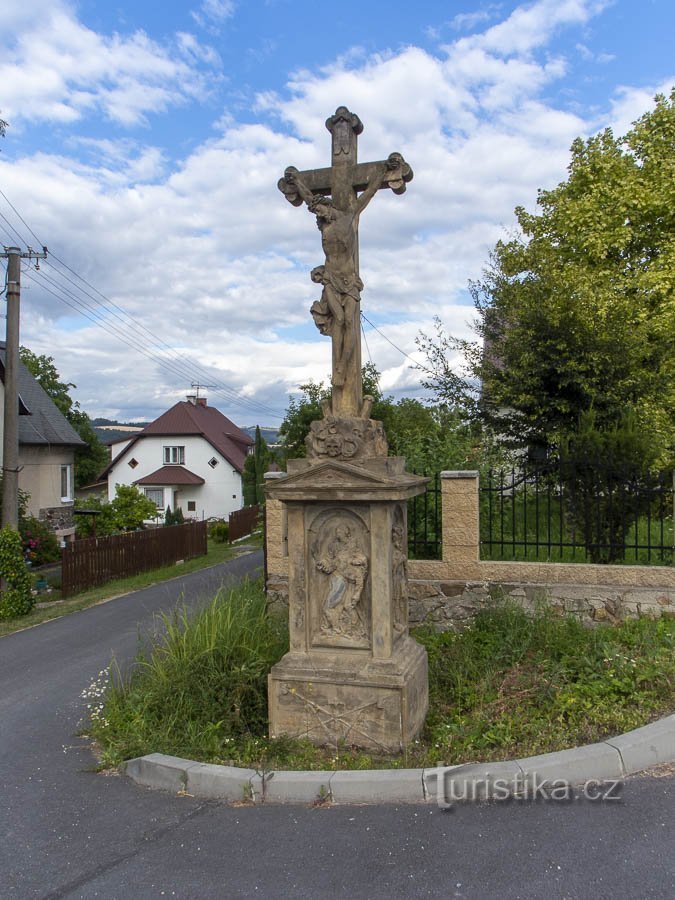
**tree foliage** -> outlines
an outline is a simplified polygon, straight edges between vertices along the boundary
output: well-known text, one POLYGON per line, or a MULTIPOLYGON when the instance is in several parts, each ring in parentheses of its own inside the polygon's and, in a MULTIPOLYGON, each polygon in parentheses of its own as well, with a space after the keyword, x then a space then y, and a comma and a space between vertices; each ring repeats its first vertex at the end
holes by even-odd
MULTIPOLYGON (((396 403, 392 397, 384 396, 379 386, 379 373, 373 364, 367 364, 362 371, 364 394, 372 396, 374 400, 371 417, 383 423, 388 440, 390 456, 405 456, 409 470, 421 473, 434 473, 446 468, 474 468, 477 464, 479 443, 476 431, 457 413, 444 404, 428 406, 415 399, 404 398, 396 403)), ((322 383, 311 382, 301 386, 302 395, 299 399, 292 398, 280 430, 285 458, 305 456, 305 438, 309 431, 311 422, 323 416, 321 401, 330 397, 330 390, 322 383)))
POLYGON ((560 458, 560 473, 569 517, 583 537, 585 546, 593 563, 610 563, 622 560, 625 556, 625 541, 629 529, 639 517, 648 513, 651 493, 644 488, 649 486, 649 472, 655 464, 656 449, 650 435, 640 428, 634 411, 629 408, 622 413, 618 421, 610 426, 599 425, 594 410, 582 412, 577 430, 562 440, 559 448, 560 458))
POLYGON ((471 285, 484 349, 461 347, 443 332, 420 338, 433 374, 426 382, 442 399, 472 403, 470 385, 452 370, 452 353, 463 349, 469 375, 482 380, 483 396, 472 400, 482 419, 517 444, 557 442, 577 429, 581 414, 593 409, 597 428, 613 428, 627 407, 635 409, 639 425, 651 435, 662 463, 667 458, 673 435, 675 314, 675 91, 669 97, 657 96, 654 109, 639 119, 625 137, 616 139, 610 130, 572 144, 568 178, 551 191, 539 191, 537 214, 516 208, 521 235, 497 244, 481 281, 471 285))
POLYGON ((116 533, 135 530, 143 527, 145 521, 157 519, 157 509, 154 503, 135 486, 116 484, 114 499, 110 503, 94 497, 78 503, 79 508, 98 512, 97 516, 76 516, 77 537, 90 537, 96 529, 96 536, 105 536, 116 533))
POLYGON ((93 482, 108 462, 108 451, 99 439, 94 430, 89 417, 80 407, 79 402, 73 400, 70 394, 71 388, 76 388, 75 384, 61 381, 59 373, 51 356, 38 355, 24 347, 20 347, 20 358, 23 363, 81 438, 86 443, 85 447, 78 448, 75 453, 75 481, 77 488, 93 482))

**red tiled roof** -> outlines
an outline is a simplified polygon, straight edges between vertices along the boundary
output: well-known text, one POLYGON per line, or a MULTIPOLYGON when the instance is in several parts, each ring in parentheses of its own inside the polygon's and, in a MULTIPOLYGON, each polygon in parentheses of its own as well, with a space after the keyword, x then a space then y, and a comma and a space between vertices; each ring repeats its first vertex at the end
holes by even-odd
POLYGON ((113 465, 122 459, 136 443, 146 437, 174 437, 186 435, 195 435, 204 437, 238 472, 242 472, 248 449, 254 443, 250 436, 240 429, 216 408, 184 401, 180 401, 135 435, 124 449, 111 462, 100 477, 106 478, 113 465))
POLYGON ((134 484, 141 485, 160 485, 164 486, 185 485, 200 485, 205 483, 204 479, 180 465, 167 465, 134 482, 134 484))

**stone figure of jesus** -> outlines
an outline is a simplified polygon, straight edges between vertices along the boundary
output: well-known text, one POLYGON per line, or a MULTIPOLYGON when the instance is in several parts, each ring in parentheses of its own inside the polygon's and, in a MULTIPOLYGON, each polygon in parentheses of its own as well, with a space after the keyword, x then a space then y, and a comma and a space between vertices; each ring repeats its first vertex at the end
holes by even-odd
POLYGON ((321 299, 313 303, 310 311, 320 332, 332 336, 332 383, 336 388, 344 385, 352 356, 359 340, 360 314, 360 295, 363 285, 358 273, 358 226, 360 215, 384 183, 395 181, 397 172, 405 164, 401 154, 392 153, 386 162, 379 165, 367 186, 348 210, 339 209, 331 199, 321 195, 315 195, 304 183, 297 169, 290 167, 285 170, 285 181, 294 187, 309 209, 316 217, 325 256, 325 264, 314 268, 311 273, 312 280, 323 286, 321 299))

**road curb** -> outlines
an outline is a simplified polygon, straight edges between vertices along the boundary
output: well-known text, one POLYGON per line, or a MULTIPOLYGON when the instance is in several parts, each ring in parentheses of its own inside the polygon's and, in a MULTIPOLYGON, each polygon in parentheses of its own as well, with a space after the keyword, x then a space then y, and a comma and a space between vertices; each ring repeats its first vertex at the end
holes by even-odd
POLYGON ((591 782, 615 781, 656 765, 675 762, 675 718, 675 713, 656 722, 599 743, 513 761, 467 764, 420 769, 397 769, 334 771, 279 771, 261 772, 251 769, 206 764, 158 753, 133 759, 124 764, 124 773, 140 786, 210 799, 260 803, 379 803, 443 803, 449 793, 455 799, 482 800, 527 794, 537 785, 565 784, 572 787, 591 782))

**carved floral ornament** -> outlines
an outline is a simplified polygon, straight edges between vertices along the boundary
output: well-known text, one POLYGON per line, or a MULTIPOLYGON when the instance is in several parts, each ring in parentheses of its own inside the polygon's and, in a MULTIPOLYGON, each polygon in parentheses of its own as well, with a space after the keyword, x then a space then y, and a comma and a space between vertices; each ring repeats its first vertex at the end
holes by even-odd
POLYGON ((343 418, 328 416, 323 419, 312 421, 306 443, 309 458, 350 460, 366 457, 386 456, 388 448, 384 429, 381 422, 369 419, 343 418))

